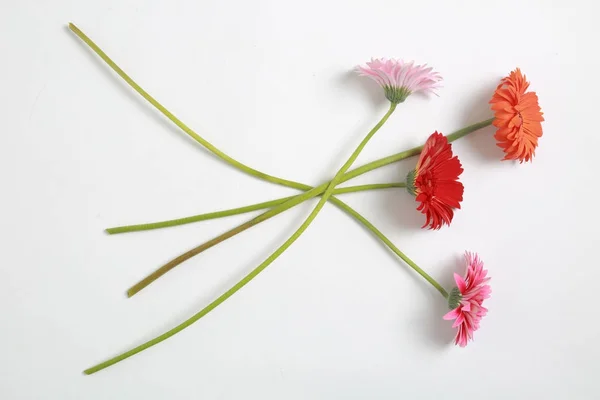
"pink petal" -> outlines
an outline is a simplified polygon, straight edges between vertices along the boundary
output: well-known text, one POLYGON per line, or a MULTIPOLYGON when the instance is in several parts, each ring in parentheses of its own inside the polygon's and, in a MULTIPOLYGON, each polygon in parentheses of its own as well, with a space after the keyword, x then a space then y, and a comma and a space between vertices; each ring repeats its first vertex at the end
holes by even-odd
POLYGON ((461 294, 466 292, 466 284, 463 278, 459 275, 455 273, 454 274, 454 278, 457 286, 461 294))
POLYGON ((443 318, 445 320, 451 320, 456 319, 459 315, 459 309, 457 308, 453 310, 444 315, 443 318))

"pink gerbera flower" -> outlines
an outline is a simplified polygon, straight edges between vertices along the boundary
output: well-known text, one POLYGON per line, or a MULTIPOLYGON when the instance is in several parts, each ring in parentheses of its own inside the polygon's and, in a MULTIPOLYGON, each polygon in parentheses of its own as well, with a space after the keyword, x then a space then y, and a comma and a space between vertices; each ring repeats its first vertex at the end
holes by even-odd
POLYGON ((467 270, 464 278, 455 273, 454 276, 457 286, 451 292, 448 298, 449 307, 453 310, 442 317, 446 320, 455 320, 453 327, 458 329, 454 344, 464 347, 467 345, 468 341, 473 339, 473 334, 479 327, 479 323, 482 317, 486 315, 487 309, 482 306, 483 301, 489 297, 491 292, 491 288, 487 283, 490 279, 487 275, 487 270, 483 270, 483 263, 477 254, 466 252, 465 256, 467 264, 467 270))
POLYGON ((435 89, 439 88, 439 83, 442 79, 440 75, 424 65, 414 65, 414 62, 406 63, 402 60, 388 59, 383 58, 379 59, 374 59, 366 63, 366 67, 360 66, 357 69, 360 75, 370 77, 383 87, 387 99, 395 104, 401 103, 411 94, 416 92, 433 93, 435 89))

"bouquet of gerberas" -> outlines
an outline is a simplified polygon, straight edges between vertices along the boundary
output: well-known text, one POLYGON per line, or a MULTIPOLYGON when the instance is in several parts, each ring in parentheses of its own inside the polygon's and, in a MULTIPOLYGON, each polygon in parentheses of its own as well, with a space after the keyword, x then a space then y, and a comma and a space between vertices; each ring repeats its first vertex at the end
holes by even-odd
POLYGON ((432 93, 439 87, 442 77, 428 67, 391 59, 374 59, 357 69, 357 73, 371 78, 381 86, 390 104, 388 111, 370 131, 349 158, 330 180, 315 187, 264 173, 245 165, 222 152, 196 133, 176 117, 139 86, 78 28, 70 23, 69 28, 82 40, 137 92, 188 135, 227 163, 248 174, 266 181, 301 190, 301 194, 237 208, 165 221, 106 229, 109 234, 113 234, 169 227, 264 209, 264 213, 178 256, 130 288, 127 293, 132 296, 183 262, 229 238, 309 199, 320 196, 319 202, 307 218, 298 228, 278 249, 240 281, 200 311, 179 325, 157 337, 126 352, 86 370, 85 374, 92 374, 121 361, 167 339, 196 322, 242 288, 274 261, 305 231, 328 201, 334 204, 369 230, 410 267, 434 287, 446 301, 450 310, 443 318, 454 321, 453 327, 457 329, 455 344, 464 347, 479 327, 480 321, 487 311, 483 304, 490 294, 489 278, 477 253, 466 252, 466 270, 464 276, 454 274, 456 286, 448 291, 404 254, 378 229, 358 212, 339 199, 336 195, 353 192, 391 188, 405 188, 409 194, 415 197, 417 208, 425 217, 423 228, 438 229, 451 223, 455 210, 460 208, 464 188, 459 179, 463 169, 458 157, 453 154, 451 142, 489 125, 497 127, 495 138, 505 154, 504 160, 531 161, 542 133, 541 123, 543 119, 536 92, 528 92, 529 83, 518 68, 501 80, 490 101, 494 117, 466 127, 446 136, 437 132, 431 133, 424 145, 385 157, 357 168, 350 169, 363 148, 394 112, 412 93, 432 93), (414 156, 419 156, 414 169, 408 172, 405 181, 338 188, 339 184, 372 170, 414 156))

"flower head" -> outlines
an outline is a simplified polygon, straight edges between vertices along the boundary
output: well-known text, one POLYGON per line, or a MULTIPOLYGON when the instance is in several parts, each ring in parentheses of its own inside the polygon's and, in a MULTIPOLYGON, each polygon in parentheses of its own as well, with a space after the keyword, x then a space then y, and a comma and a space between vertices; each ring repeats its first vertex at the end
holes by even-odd
POLYGON ((439 88, 439 83, 442 79, 440 75, 424 65, 414 65, 414 62, 406 63, 402 60, 388 59, 383 58, 379 59, 374 59, 366 63, 366 67, 360 66, 357 69, 360 75, 370 77, 383 87, 387 99, 394 104, 402 103, 410 94, 417 92, 434 93, 435 89, 439 88))
POLYGON ((518 68, 507 77, 503 78, 490 101, 491 107, 495 114, 494 126, 498 128, 494 138, 498 141, 497 145, 503 149, 505 154, 504 160, 512 160, 529 161, 533 159, 538 142, 538 138, 542 136, 542 130, 541 123, 544 119, 538 102, 538 98, 535 92, 526 92, 530 84, 518 68))
POLYGON ((407 188, 410 193, 416 196, 416 201, 421 203, 417 209, 427 216, 423 228, 429 225, 429 229, 439 229, 444 224, 449 225, 453 217, 453 209, 460 208, 460 203, 463 198, 464 186, 457 179, 463 171, 460 161, 452 152, 451 145, 445 136, 435 131, 427 140, 420 155, 416 168, 407 175, 407 188))
POLYGON ((452 310, 442 317, 446 320, 455 320, 453 327, 458 329, 454 344, 464 347, 467 345, 468 341, 473 339, 473 334, 479 327, 480 320, 486 315, 487 309, 482 306, 483 301, 491 296, 491 287, 487 283, 490 279, 487 275, 487 270, 483 269, 483 263, 477 254, 466 252, 465 256, 467 265, 466 273, 464 278, 455 273, 454 278, 457 286, 451 292, 448 298, 449 305, 452 310))

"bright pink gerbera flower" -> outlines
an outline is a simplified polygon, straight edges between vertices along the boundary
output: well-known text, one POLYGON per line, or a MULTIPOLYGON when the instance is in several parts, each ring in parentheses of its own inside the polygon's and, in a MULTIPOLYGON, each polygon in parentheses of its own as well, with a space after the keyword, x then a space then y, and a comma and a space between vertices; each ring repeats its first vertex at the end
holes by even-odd
POLYGON ((439 83, 442 79, 440 75, 424 65, 414 65, 414 62, 406 63, 402 60, 388 59, 383 58, 379 59, 374 59, 366 63, 367 67, 359 66, 357 69, 360 75, 370 77, 383 87, 387 99, 395 104, 401 103, 411 94, 416 92, 433 93, 435 89, 439 88, 439 83))
POLYGON ((466 252, 465 256, 467 264, 467 270, 464 279, 455 272, 454 276, 457 286, 451 292, 448 298, 449 307, 453 310, 442 317, 446 320, 455 320, 453 327, 458 328, 457 334, 454 343, 464 348, 467 345, 468 341, 473 339, 473 334, 479 327, 479 323, 482 317, 486 315, 487 309, 482 306, 483 301, 489 297, 491 293, 491 288, 487 283, 490 279, 487 275, 487 270, 483 270, 483 263, 477 254, 466 252))

